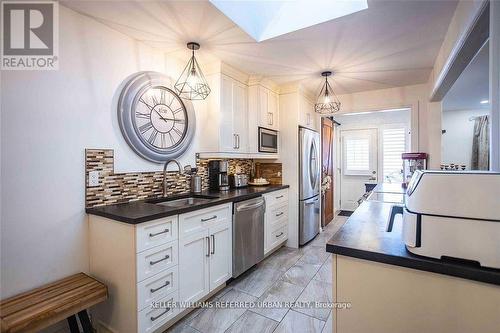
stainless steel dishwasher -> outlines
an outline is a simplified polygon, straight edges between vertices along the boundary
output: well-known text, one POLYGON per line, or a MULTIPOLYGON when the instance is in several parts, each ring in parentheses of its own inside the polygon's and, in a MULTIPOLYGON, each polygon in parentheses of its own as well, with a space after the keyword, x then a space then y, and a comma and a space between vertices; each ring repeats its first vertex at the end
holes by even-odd
POLYGON ((232 276, 234 278, 240 275, 248 269, 259 262, 264 259, 264 224, 265 202, 262 197, 256 198, 240 202, 234 204, 233 223, 233 263, 232 276))

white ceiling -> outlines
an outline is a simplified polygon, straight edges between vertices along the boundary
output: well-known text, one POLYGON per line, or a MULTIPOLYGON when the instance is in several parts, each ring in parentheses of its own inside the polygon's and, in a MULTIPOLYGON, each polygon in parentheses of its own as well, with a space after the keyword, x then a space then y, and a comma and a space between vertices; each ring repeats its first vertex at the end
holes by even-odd
POLYGON ((456 1, 421 1, 417 0, 397 1, 368 0, 369 9, 257 43, 253 39, 207 1, 105 1, 71 0, 62 3, 80 13, 90 16, 107 25, 149 45, 160 49, 172 56, 187 60, 190 54, 185 45, 189 41, 198 41, 202 47, 197 54, 201 62, 210 62, 219 59, 250 74, 266 76, 279 84, 301 81, 308 90, 317 93, 321 83, 320 72, 326 69, 334 70, 333 87, 337 94, 341 94, 422 83, 426 82, 456 6, 456 1))
POLYGON ((487 104, 480 104, 480 101, 489 99, 489 43, 485 44, 453 85, 449 92, 445 96, 443 100, 443 111, 464 110, 489 109, 491 105, 487 104))

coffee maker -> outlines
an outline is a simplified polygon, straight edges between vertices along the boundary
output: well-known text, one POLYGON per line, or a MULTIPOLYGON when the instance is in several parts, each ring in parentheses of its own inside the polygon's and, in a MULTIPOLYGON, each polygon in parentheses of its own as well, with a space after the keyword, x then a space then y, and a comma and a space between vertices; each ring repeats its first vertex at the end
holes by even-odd
POLYGON ((222 160, 211 160, 208 162, 209 190, 220 191, 225 191, 229 190, 229 184, 228 173, 229 165, 228 161, 222 160))

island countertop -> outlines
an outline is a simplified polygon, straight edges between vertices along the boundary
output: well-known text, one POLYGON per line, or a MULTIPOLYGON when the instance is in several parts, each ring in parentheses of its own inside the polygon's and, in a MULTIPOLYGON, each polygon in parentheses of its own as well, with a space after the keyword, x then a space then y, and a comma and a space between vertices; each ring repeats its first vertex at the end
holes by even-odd
POLYGON ((393 232, 386 232, 385 228, 392 204, 374 201, 365 201, 357 208, 344 225, 328 242, 326 246, 326 251, 335 254, 420 270, 448 275, 493 284, 500 285, 500 270, 462 264, 414 255, 407 250, 402 238, 401 221, 395 221, 393 232))
POLYGON ((284 189, 289 187, 289 185, 271 185, 267 186, 260 186, 256 187, 252 186, 237 189, 233 189, 224 192, 204 191, 198 194, 209 196, 217 197, 217 198, 205 203, 177 208, 160 205, 150 202, 155 199, 149 200, 143 200, 111 205, 94 207, 86 209, 86 213, 103 217, 130 224, 137 224, 165 217, 184 213, 209 207, 225 203, 241 201, 257 197, 263 194, 284 189))

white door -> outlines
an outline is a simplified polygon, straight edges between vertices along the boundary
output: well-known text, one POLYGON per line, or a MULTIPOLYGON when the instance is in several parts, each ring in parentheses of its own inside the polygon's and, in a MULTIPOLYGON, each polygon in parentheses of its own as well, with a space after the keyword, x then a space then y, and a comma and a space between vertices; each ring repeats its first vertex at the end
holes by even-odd
POLYGON ((233 98, 233 80, 229 77, 222 75, 221 80, 221 92, 220 101, 221 105, 220 114, 219 145, 219 150, 222 152, 231 152, 235 151, 236 147, 236 135, 234 127, 233 98))
POLYGON ((210 290, 213 290, 232 277, 232 232, 230 223, 224 223, 216 226, 210 227, 209 231, 210 235, 210 257, 209 261, 210 271, 209 275, 210 285, 210 290))
POLYGON ((247 105, 248 101, 247 96, 247 86, 241 83, 234 81, 233 84, 233 117, 233 126, 236 137, 236 147, 234 151, 244 153, 248 152, 248 122, 247 105))
POLYGON ((179 256, 180 296, 182 301, 197 301, 209 293, 210 289, 209 282, 209 233, 207 229, 192 234, 179 241, 179 256))
POLYGON ((358 200, 365 192, 365 183, 377 183, 378 178, 377 155, 377 129, 364 129, 362 130, 347 130, 341 131, 341 145, 342 149, 341 158, 341 210, 345 210, 354 211, 358 206, 358 200))
POLYGON ((273 129, 279 130, 279 125, 278 102, 278 98, 277 94, 273 92, 269 92, 268 96, 268 100, 267 117, 266 119, 268 122, 269 127, 273 129))

